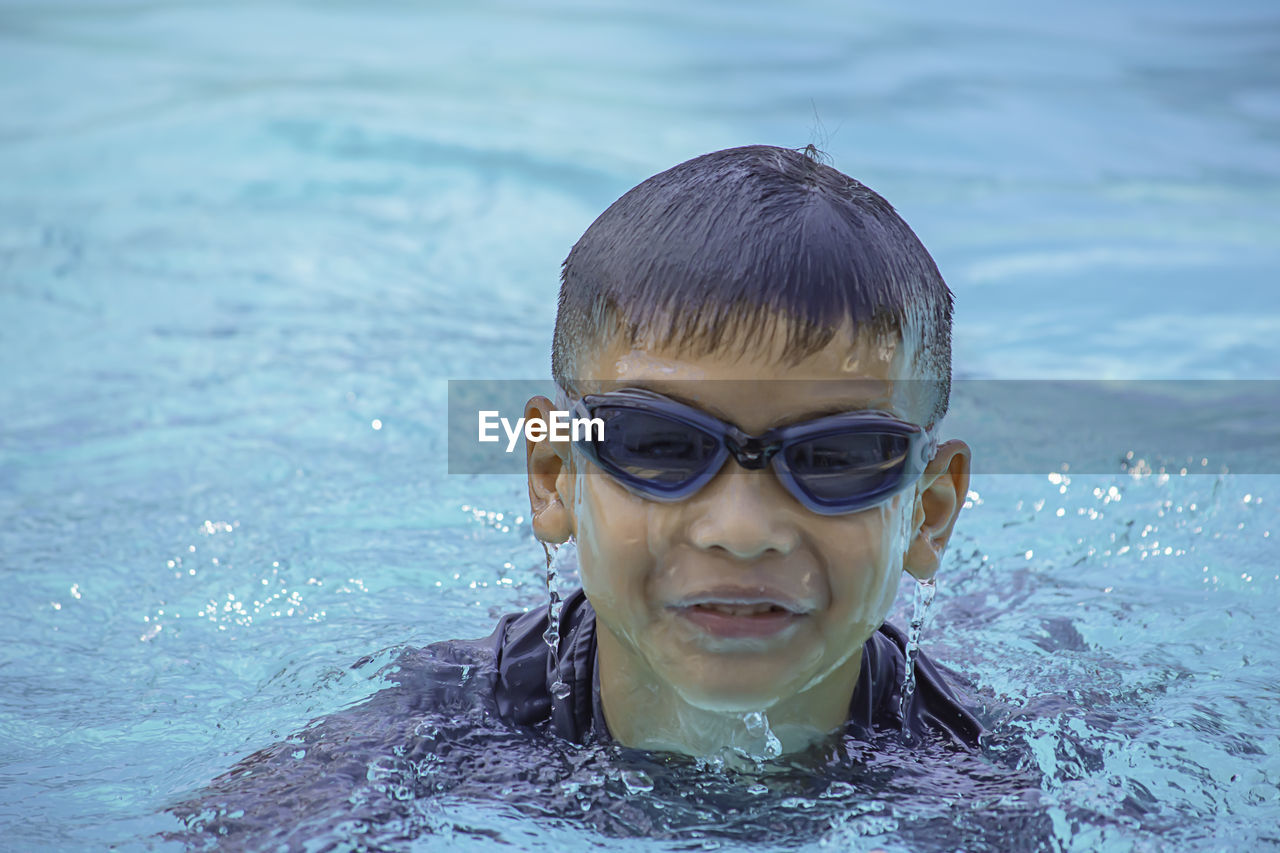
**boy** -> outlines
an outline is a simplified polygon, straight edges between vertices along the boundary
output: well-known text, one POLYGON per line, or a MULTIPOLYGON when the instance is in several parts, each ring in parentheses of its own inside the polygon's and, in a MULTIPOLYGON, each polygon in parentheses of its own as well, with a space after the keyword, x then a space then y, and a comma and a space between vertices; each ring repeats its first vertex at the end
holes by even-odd
MULTIPOLYGON (((951 296, 922 244, 882 198, 828 166, 795 151, 759 146, 711 153, 653 177, 622 197, 589 228, 565 261, 552 368, 559 389, 584 414, 603 416, 605 441, 528 443, 528 468, 534 532, 545 543, 576 538, 583 590, 568 600, 561 636, 588 669, 577 675, 575 721, 553 701, 551 714, 561 732, 578 739, 586 728, 630 746, 706 755, 734 746, 760 752, 757 711, 767 713, 772 751, 796 752, 850 722, 865 729, 903 726, 897 707, 904 648, 902 634, 882 625, 904 568, 920 581, 931 581, 967 492, 970 450, 957 440, 934 447, 931 432, 947 408, 951 296), (768 433, 772 456, 747 438, 768 433)), ((921 659, 907 727, 918 734, 931 727, 972 744, 979 727, 951 696, 933 667, 921 659)), ((507 628, 507 637, 542 626, 541 617, 526 617, 507 628)), ((551 401, 535 397, 525 417, 549 418, 551 401)))
MULTIPOLYGON (((766 757, 802 751, 842 729, 865 736, 887 729, 975 744, 981 730, 925 657, 916 657, 914 696, 902 703, 906 642, 902 632, 883 624, 904 569, 921 582, 933 579, 967 491, 970 449, 960 441, 935 442, 933 431, 946 410, 949 387, 951 296, 928 253, 887 202, 864 186, 802 152, 756 145, 704 155, 651 178, 623 196, 593 223, 565 260, 552 358, 561 406, 604 421, 603 436, 527 442, 527 471, 534 533, 546 544, 575 539, 583 588, 566 599, 553 635, 546 610, 506 616, 485 641, 441 643, 400 656, 395 687, 306 729, 297 741, 248 757, 207 791, 202 829, 233 827, 232 811, 261 826, 294 824, 321 787, 326 801, 360 790, 380 754, 404 759, 409 786, 425 788, 422 770, 479 726, 552 733, 573 742, 595 741, 703 757, 737 753, 766 757), (438 734, 445 719, 469 721, 448 737, 438 734)), ((556 405, 536 396, 524 414, 547 421, 556 405)), ((484 771, 474 762, 453 779, 484 771)))

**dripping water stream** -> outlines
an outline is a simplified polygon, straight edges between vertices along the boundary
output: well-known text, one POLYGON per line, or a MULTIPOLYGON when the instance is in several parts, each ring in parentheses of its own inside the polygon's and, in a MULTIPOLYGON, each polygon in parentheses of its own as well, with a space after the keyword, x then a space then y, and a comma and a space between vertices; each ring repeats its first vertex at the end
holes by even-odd
POLYGON ((914 669, 924 624, 931 604, 936 592, 936 581, 931 578, 916 583, 913 599, 913 610, 908 632, 905 654, 904 676, 900 691, 900 703, 899 712, 903 722, 902 731, 902 739, 904 743, 910 742, 912 737, 907 714, 915 688, 915 676, 914 669))
POLYGON ((560 620, 563 601, 558 588, 558 580, 562 566, 569 560, 576 560, 576 547, 571 539, 559 546, 542 544, 547 557, 546 580, 549 595, 548 610, 548 626, 542 637, 550 651, 551 672, 557 674, 549 689, 555 699, 565 699, 571 691, 571 687, 559 678, 559 662, 560 620))

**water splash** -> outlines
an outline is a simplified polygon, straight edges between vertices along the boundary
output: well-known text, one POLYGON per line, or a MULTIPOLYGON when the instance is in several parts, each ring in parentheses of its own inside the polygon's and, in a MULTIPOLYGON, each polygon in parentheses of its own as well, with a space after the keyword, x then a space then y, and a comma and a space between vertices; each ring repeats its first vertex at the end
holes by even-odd
POLYGON ((576 565, 577 554, 575 541, 571 538, 560 546, 543 544, 546 555, 546 581, 549 595, 548 612, 548 626, 542 637, 550 650, 551 671, 558 674, 550 687, 550 693, 557 699, 566 699, 571 691, 571 687, 559 678, 559 661, 558 652, 560 637, 560 620, 563 601, 558 588, 558 578, 567 565, 576 565))
POLYGON ((770 727, 767 715, 764 711, 755 711, 744 715, 743 720, 748 736, 757 741, 763 741, 763 750, 760 756, 766 759, 773 759, 782 755, 782 746, 780 740, 770 727))
POLYGON ((900 703, 899 712, 903 721, 902 738, 904 743, 910 742, 912 737, 907 718, 907 712, 915 687, 914 665, 917 657, 923 628, 928 611, 936 592, 936 580, 931 578, 917 582, 913 598, 913 612, 909 627, 905 654, 904 679, 900 691, 900 703))

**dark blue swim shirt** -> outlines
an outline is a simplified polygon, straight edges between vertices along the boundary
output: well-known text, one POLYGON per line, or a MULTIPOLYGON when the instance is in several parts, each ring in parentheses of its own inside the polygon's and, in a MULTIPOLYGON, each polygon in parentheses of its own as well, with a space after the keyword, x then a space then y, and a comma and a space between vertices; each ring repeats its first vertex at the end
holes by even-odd
MULTIPOLYGON (((533 816, 583 820, 612 835, 673 818, 673 809, 624 820, 617 804, 593 812, 565 793, 584 778, 619 772, 618 765, 651 767, 655 778, 681 762, 694 766, 696 759, 627 749, 613 742, 603 714, 598 677, 596 615, 581 589, 566 597, 560 614, 558 655, 553 656, 543 637, 550 623, 547 608, 503 616, 491 636, 477 640, 451 640, 403 651, 379 674, 391 684, 357 705, 316 720, 290 739, 252 754, 197 793, 170 808, 187 829, 169 836, 186 842, 251 847, 297 846, 333 834, 335 826, 358 826, 375 833, 391 826, 397 838, 434 832, 441 802, 501 801, 501 805, 533 816), (552 691, 557 680, 569 688, 552 691)), ((885 624, 867 641, 845 731, 792 766, 814 767, 801 774, 801 787, 865 770, 889 737, 898 751, 904 727, 917 747, 973 755, 983 728, 962 705, 937 668, 923 653, 915 659, 915 687, 904 718, 899 705, 905 670, 906 636, 885 624)), ((727 782, 721 803, 706 806, 732 812, 742 793, 727 782)), ((674 789, 689 784, 688 778, 670 777, 674 789)), ((354 666, 358 669, 371 665, 367 658, 354 666)))

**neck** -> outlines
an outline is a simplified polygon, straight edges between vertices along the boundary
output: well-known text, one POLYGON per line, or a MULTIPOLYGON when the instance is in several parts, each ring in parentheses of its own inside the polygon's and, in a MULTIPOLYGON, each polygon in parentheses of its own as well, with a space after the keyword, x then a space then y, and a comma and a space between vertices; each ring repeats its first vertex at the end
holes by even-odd
POLYGON ((860 669, 862 653, 860 647, 848 660, 802 692, 772 701, 757 709, 711 710, 688 702, 677 689, 658 675, 604 626, 599 626, 598 645, 601 697, 606 721, 613 737, 625 746, 641 749, 676 752, 698 757, 708 757, 741 751, 753 756, 770 757, 803 750, 844 725, 860 669))

